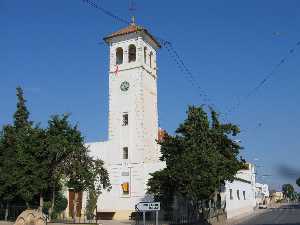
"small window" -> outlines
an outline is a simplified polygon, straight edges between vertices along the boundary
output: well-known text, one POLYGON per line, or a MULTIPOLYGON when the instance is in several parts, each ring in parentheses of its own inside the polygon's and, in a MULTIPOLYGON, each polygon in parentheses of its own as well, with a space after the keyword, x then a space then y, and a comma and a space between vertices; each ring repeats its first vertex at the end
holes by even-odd
POLYGON ((150 59, 149 57, 150 64, 150 68, 152 68, 152 66, 153 54, 154 53, 150 52, 150 59))
POLYGON ((144 63, 147 64, 147 47, 144 47, 144 63))
POLYGON ((120 47, 119 46, 116 50, 116 64, 119 65, 123 63, 123 49, 120 47))
POLYGON ((246 199, 246 193, 247 192, 243 191, 243 197, 245 201, 246 199))
POLYGON ((124 126, 128 126, 128 113, 123 113, 123 118, 122 125, 124 126))
POLYGON ((121 184, 122 190, 124 195, 128 195, 129 193, 129 183, 127 182, 125 182, 121 184))
POLYGON ((123 159, 128 159, 128 147, 124 147, 123 150, 123 159))
POLYGON ((230 200, 234 200, 233 199, 232 189, 228 190, 230 191, 230 200))
POLYGON ((237 197, 239 201, 240 199, 240 194, 238 189, 237 191, 237 197))
POLYGON ((136 49, 135 45, 131 44, 130 46, 129 44, 129 55, 128 62, 132 62, 136 61, 136 49))

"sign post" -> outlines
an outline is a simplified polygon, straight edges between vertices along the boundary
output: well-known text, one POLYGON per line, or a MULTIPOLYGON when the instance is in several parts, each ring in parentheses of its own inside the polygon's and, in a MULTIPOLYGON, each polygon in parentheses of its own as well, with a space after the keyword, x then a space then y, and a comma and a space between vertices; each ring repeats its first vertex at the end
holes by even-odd
POLYGON ((146 225, 146 212, 155 212, 156 216, 156 225, 158 225, 158 218, 160 207, 160 202, 141 202, 137 204, 135 208, 139 211, 143 212, 143 224, 146 225))

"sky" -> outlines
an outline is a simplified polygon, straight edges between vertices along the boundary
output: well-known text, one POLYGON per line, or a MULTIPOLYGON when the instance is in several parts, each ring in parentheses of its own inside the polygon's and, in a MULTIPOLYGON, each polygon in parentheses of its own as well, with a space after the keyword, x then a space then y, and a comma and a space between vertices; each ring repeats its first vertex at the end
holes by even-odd
MULTIPOLYGON (((129 11, 129 0, 94 0, 103 7, 122 18, 129 20, 131 15, 135 14, 137 24, 144 26, 154 35, 170 41, 198 84, 200 88, 195 88, 176 64, 165 48, 159 50, 157 59, 158 69, 158 96, 159 126, 174 134, 175 129, 185 118, 187 105, 200 105, 206 102, 200 94, 205 93, 216 108, 222 114, 221 119, 225 122, 229 121, 239 125, 242 131, 238 138, 244 148, 241 153, 248 161, 255 163, 259 182, 267 182, 273 188, 279 189, 283 183, 295 183, 295 179, 300 175, 300 137, 300 90, 300 48, 297 44, 300 40, 300 1, 254 0, 249 1, 231 0, 198 1, 158 0, 135 0, 135 12, 129 11), (268 78, 259 89, 252 91, 266 77, 268 78), (286 59, 279 65, 282 59, 286 59)), ((73 122, 78 123, 87 142, 107 140, 108 118, 108 48, 103 42, 103 37, 125 26, 119 21, 102 13, 81 0, 29 0, 25 1, 13 0, 0 0, 0 126, 11 122, 16 106, 15 88, 19 85, 24 89, 28 107, 31 113, 31 119, 45 126, 51 115, 69 113, 73 122)))

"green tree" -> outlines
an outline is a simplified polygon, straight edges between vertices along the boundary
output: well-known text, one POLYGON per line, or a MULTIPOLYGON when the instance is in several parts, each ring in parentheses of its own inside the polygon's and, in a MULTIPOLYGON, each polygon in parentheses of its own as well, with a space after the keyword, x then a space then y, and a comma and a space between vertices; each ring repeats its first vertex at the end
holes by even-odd
POLYGON ((85 191, 94 190, 97 197, 101 194, 104 189, 110 191, 111 187, 107 170, 104 167, 104 162, 98 159, 94 159, 88 155, 88 150, 86 147, 82 147, 74 156, 73 154, 73 159, 70 163, 66 169, 67 182, 67 186, 75 192, 74 201, 74 206, 73 217, 74 221, 76 220, 78 199, 79 193, 85 191))
POLYGON ((97 201, 98 197, 96 191, 92 189, 89 189, 88 194, 88 196, 86 204, 86 215, 88 220, 90 220, 94 218, 94 212, 95 210, 97 205, 97 201))
POLYGON ((26 101, 24 97, 24 93, 21 87, 17 87, 16 90, 17 100, 18 98, 17 105, 17 109, 15 113, 14 114, 14 127, 17 129, 21 129, 26 128, 32 125, 34 123, 31 121, 29 121, 29 116, 30 114, 26 106, 26 101))
POLYGON ((79 147, 83 147, 83 139, 81 136, 80 132, 77 128, 77 126, 72 126, 69 120, 69 115, 62 115, 64 116, 54 115, 48 122, 48 126, 46 130, 46 138, 47 146, 46 150, 48 158, 43 162, 47 165, 49 178, 50 182, 49 183, 52 194, 51 199, 51 206, 49 210, 50 220, 53 213, 55 205, 55 196, 57 188, 63 178, 67 176, 67 168, 71 165, 75 155, 83 153, 84 152, 77 151, 79 147))
POLYGON ((176 195, 185 198, 191 203, 195 212, 199 217, 203 201, 213 199, 216 195, 220 187, 226 180, 231 181, 234 179, 237 172, 241 167, 242 163, 237 158, 241 147, 230 138, 239 133, 239 129, 236 125, 230 124, 220 124, 217 113, 211 109, 211 117, 209 119, 205 111, 200 107, 193 106, 188 108, 187 114, 187 118, 179 127, 176 131, 176 135, 172 136, 167 134, 159 144, 161 145, 161 160, 166 162, 166 168, 160 171, 153 173, 148 183, 149 188, 148 191, 164 201, 166 201, 176 195), (164 199, 166 195, 168 199, 164 199))
POLYGON ((293 185, 289 184, 283 184, 282 187, 282 191, 284 195, 285 198, 289 199, 293 199, 294 193, 295 193, 293 185))
POLYGON ((104 168, 104 164, 102 160, 95 159, 89 156, 89 151, 84 142, 84 139, 79 130, 77 125, 73 126, 68 120, 69 116, 67 114, 62 116, 53 116, 49 121, 47 131, 47 151, 48 159, 47 161, 48 173, 51 178, 51 184, 53 192, 52 205, 50 209, 50 214, 53 210, 54 204, 53 200, 55 192, 55 185, 59 180, 63 179, 66 181, 66 185, 75 192, 74 205, 74 210, 73 215, 75 220, 77 214, 76 209, 77 211, 78 197, 80 192, 91 190, 91 189, 95 191, 97 197, 101 194, 102 190, 110 190, 110 185, 108 171, 104 168))
POLYGON ((53 210, 54 211, 50 212, 49 211, 52 206, 52 202, 51 201, 45 202, 45 204, 44 208, 45 212, 49 214, 49 217, 51 213, 51 218, 58 218, 59 215, 67 208, 68 202, 67 198, 65 197, 61 191, 56 191, 54 205, 53 210))
POLYGON ((28 207, 30 202, 32 202, 36 195, 40 194, 41 199, 43 199, 41 193, 47 188, 47 182, 44 180, 46 176, 44 175, 47 168, 43 167, 43 165, 39 165, 39 163, 42 159, 44 144, 44 131, 37 126, 33 126, 33 122, 29 121, 29 112, 26 106, 26 101, 23 95, 23 91, 19 86, 17 89, 17 109, 14 115, 13 125, 7 125, 3 127, 0 144, 1 151, 0 156, 1 160, 0 167, 1 172, 0 183, 3 184, 0 188, 0 197, 2 194, 2 199, 6 204, 8 209, 8 205, 17 198, 23 199, 28 207))
POLYGON ((50 214, 55 211, 55 202, 57 198, 56 194, 61 188, 61 181, 65 180, 68 186, 74 189, 78 198, 78 192, 94 189, 98 197, 103 189, 110 190, 110 186, 109 177, 107 171, 104 167, 103 161, 94 159, 88 155, 88 149, 84 143, 84 139, 79 130, 77 125, 73 126, 69 121, 69 115, 57 116, 53 116, 48 122, 48 126, 45 130, 29 120, 29 112, 26 106, 23 90, 19 87, 17 89, 17 109, 14 115, 14 120, 13 125, 4 126, 0 134, 0 200, 8 205, 12 201, 17 198, 22 198, 28 207, 39 198, 39 205, 41 210, 43 207, 44 197, 49 198, 49 192, 51 192, 50 214))
POLYGON ((16 170, 17 188, 17 192, 20 196, 26 203, 29 208, 29 204, 37 194, 40 196, 40 206, 42 209, 43 203, 43 193, 47 188, 47 169, 46 165, 42 164, 45 154, 44 150, 45 148, 45 131, 37 126, 34 126, 32 121, 29 121, 29 112, 26 106, 26 101, 23 95, 23 91, 19 86, 17 89, 17 96, 18 100, 17 105, 17 110, 14 115, 14 122, 15 138, 16 140, 13 147, 15 148, 16 152, 16 161, 17 165, 16 170))
POLYGON ((6 208, 5 213, 5 220, 7 220, 8 212, 8 208, 11 203, 18 197, 17 190, 18 190, 16 185, 17 183, 17 172, 16 170, 17 164, 16 160, 11 159, 16 159, 17 155, 16 149, 14 148, 16 140, 15 133, 15 129, 11 126, 6 125, 2 128, 0 139, 0 201, 5 204, 6 208))
MULTIPOLYGON (((66 114, 61 116, 58 115, 52 116, 48 123, 48 127, 46 131, 46 140, 47 144, 46 153, 48 157, 44 162, 47 166, 48 170, 50 188, 52 191, 52 195, 51 206, 49 210, 50 217, 55 209, 55 202, 54 202, 57 185, 62 179, 66 181, 66 185, 75 191, 74 205, 76 206, 78 202, 78 193, 84 191, 94 189, 97 196, 98 197, 103 189, 109 190, 110 186, 108 173, 104 166, 103 161, 99 160, 96 160, 89 156, 89 152, 84 143, 84 139, 79 130, 77 125, 73 126, 69 120, 69 115, 66 114)), ((77 207, 74 207, 74 214, 75 216, 77 207)))

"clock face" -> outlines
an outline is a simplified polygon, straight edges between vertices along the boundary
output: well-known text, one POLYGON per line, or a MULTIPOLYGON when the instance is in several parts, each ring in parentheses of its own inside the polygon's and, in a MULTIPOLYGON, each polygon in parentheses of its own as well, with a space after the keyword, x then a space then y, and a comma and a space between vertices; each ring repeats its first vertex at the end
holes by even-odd
POLYGON ((128 90, 130 85, 129 86, 129 82, 125 81, 121 83, 120 88, 122 91, 127 91, 128 90))

